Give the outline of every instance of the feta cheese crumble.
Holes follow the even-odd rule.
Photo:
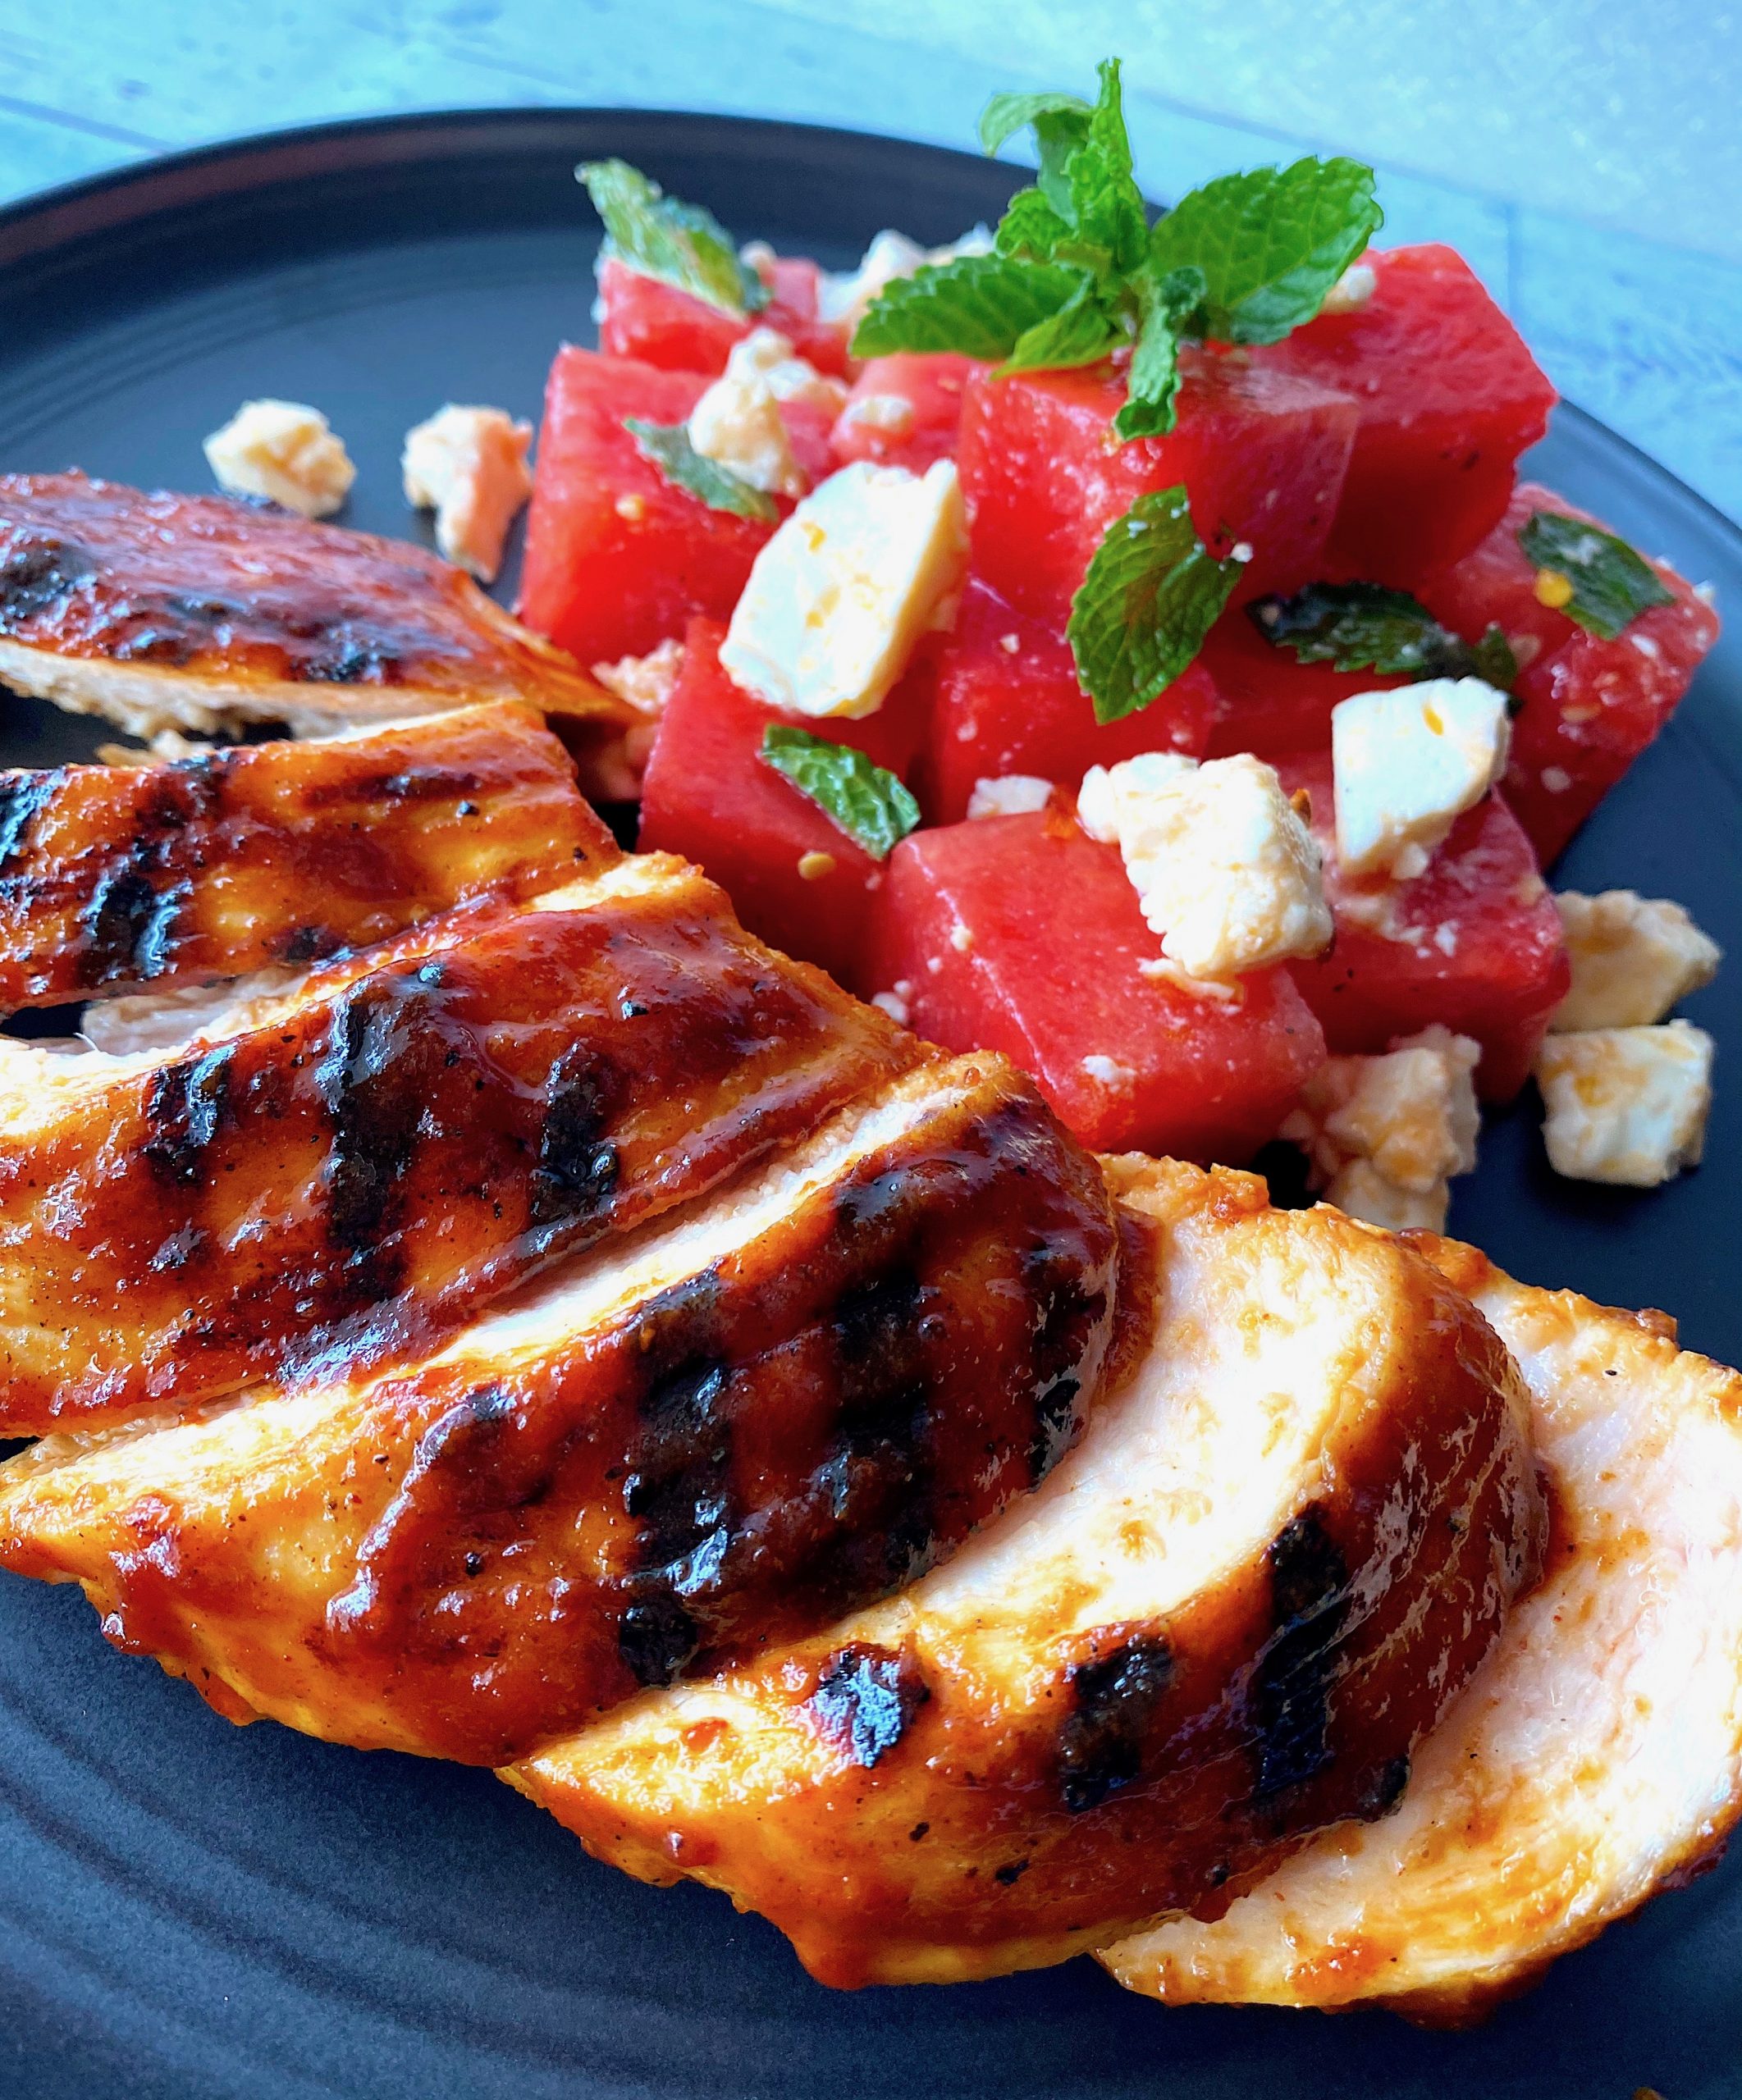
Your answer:
[[[1338,704],[1331,716],[1337,861],[1343,873],[1355,877],[1383,871],[1401,880],[1421,874],[1457,818],[1489,793],[1503,772],[1510,737],[1506,696],[1480,679],[1433,679],[1401,688],[1356,696]]]
[[[917,418],[913,403],[903,395],[891,394],[872,394],[849,402],[841,413],[840,422],[845,430],[863,429],[880,436],[904,436],[912,430]]]
[[[229,422],[203,441],[203,450],[218,486],[228,492],[264,497],[310,519],[330,516],[341,508],[356,474],[343,444],[319,411],[304,404],[266,399],[245,402]]]
[[[860,719],[876,711],[903,670],[915,644],[959,589],[967,559],[967,522],[954,463],[941,460],[921,477],[898,468],[857,462],[829,477],[801,502],[760,551],[732,619],[720,660],[735,682],[770,706],[817,719]]]
[[[966,811],[969,821],[980,821],[1003,816],[1036,813],[1045,809],[1052,796],[1054,783],[1035,776],[1014,774],[995,777],[982,777],[976,780]]]
[[[1199,764],[1177,753],[1149,753],[1086,774],[1078,796],[1078,819],[1090,837],[1118,845],[1146,921],[1160,937],[1163,958],[1189,979],[1218,983],[1292,957],[1316,956],[1332,939],[1333,921],[1324,895],[1319,853],[1305,823],[1288,802],[1274,769],[1246,754]]]
[[[1346,1213],[1392,1230],[1444,1230],[1451,1177],[1475,1169],[1479,1116],[1473,1077],[1481,1052],[1476,1042],[1437,1025],[1378,1055],[1332,1057],[1307,1083],[1300,1105],[1282,1125],[1278,1135],[1308,1153],[1310,1184]]]
[[[1548,1037],[1539,1055],[1534,1072],[1545,1107],[1544,1141],[1554,1171],[1567,1178],[1639,1188],[1657,1186],[1700,1160],[1712,1097],[1712,1039],[1703,1031],[1680,1020],[1664,1025],[1598,1029]]]
[[[1685,909],[1671,901],[1648,899],[1630,890],[1614,890],[1591,896],[1570,891],[1556,896],[1572,969],[1572,985],[1549,1025],[1557,1033],[1644,1025],[1660,1021],[1681,998],[1712,980],[1721,960],[1720,947],[1696,925]]]
[[[505,538],[514,519],[531,496],[533,481],[527,461],[533,432],[530,422],[515,421],[498,409],[449,404],[408,432],[402,452],[402,479],[406,501],[414,508],[435,511],[437,545],[441,554],[487,584],[494,580],[501,568]]]
[[[1377,274],[1372,265],[1359,262],[1348,267],[1327,294],[1320,310],[1324,314],[1347,313],[1360,310],[1370,301],[1377,288]]]
[[[724,374],[705,390],[691,412],[686,431],[694,451],[733,471],[743,482],[766,493],[796,496],[804,492],[807,479],[795,458],[780,407],[783,402],[806,402],[838,414],[847,392],[841,381],[826,379],[806,361],[795,356],[791,341],[775,330],[758,327],[731,349]]]
[[[922,266],[940,267],[962,256],[993,253],[994,241],[989,228],[978,225],[953,244],[928,250],[903,234],[889,229],[879,232],[870,243],[856,272],[824,276],[819,290],[818,315],[823,321],[846,322],[849,336],[871,304],[892,281],[913,276]]]

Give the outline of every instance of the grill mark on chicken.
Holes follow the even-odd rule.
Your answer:
[[[68,541],[24,536],[16,539],[0,558],[0,632],[16,633],[43,614],[63,614],[73,596],[91,583],[98,574],[98,563],[86,550]]]
[[[400,1267],[386,1258],[378,1244],[403,1178],[410,1166],[427,1106],[433,1101],[438,1071],[460,1058],[440,1015],[441,965],[429,962],[408,975],[373,978],[341,997],[335,1008],[325,1054],[315,1066],[314,1088],[332,1124],[332,1143],[324,1173],[329,1232],[338,1245],[359,1258],[368,1271],[361,1294],[370,1301],[385,1296],[399,1281]]]
[[[610,866],[621,856],[603,825],[580,799],[569,756],[526,710],[489,705],[335,742],[247,746],[164,765],[131,769],[82,766],[0,775],[0,1009],[249,971],[281,961],[304,964],[394,935],[448,907],[488,895],[523,896],[570,879],[579,865]]]
[[[1267,1555],[1276,1631],[1254,1670],[1250,1696],[1257,1769],[1254,1799],[1264,1802],[1315,1777],[1333,1761],[1328,1737],[1329,1696],[1336,1657],[1350,1614],[1349,1570],[1342,1550],[1326,1530],[1322,1510],[1313,1505],[1290,1520],[1273,1543]],[[1369,1790],[1382,1800],[1390,1777],[1380,1776]]]
[[[553,1066],[546,1090],[546,1104],[531,1191],[530,1221],[537,1228],[597,1215],[610,1202],[620,1171],[617,1150],[607,1137],[611,1098],[620,1091],[609,1066],[578,1045],[564,1052]]]
[[[1173,1676],[1174,1663],[1168,1641],[1157,1633],[1130,1636],[1106,1654],[1070,1668],[1066,1680],[1075,1706],[1060,1732],[1059,1789],[1065,1807],[1074,1815],[1096,1807],[1136,1779],[1141,1774],[1144,1744]]]
[[[808,1705],[820,1732],[861,1767],[870,1770],[902,1742],[930,1694],[917,1659],[908,1653],[861,1643],[842,1648],[825,1662]]]
[[[205,1177],[204,1161],[228,1113],[231,1049],[226,1046],[164,1068],[153,1075],[146,1100],[145,1119],[151,1133],[142,1147],[144,1157],[161,1180],[171,1185],[197,1186]],[[183,1267],[191,1247],[165,1261],[162,1247],[152,1259],[154,1268]]]

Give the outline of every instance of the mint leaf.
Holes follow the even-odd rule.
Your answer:
[[[1008,356],[1027,331],[1068,304],[1083,282],[1083,273],[1075,268],[994,254],[960,257],[944,265],[922,267],[912,277],[894,280],[871,304],[853,334],[852,354],[862,358],[899,351],[953,351],[992,360]]]
[[[1037,188],[1027,188],[1014,194],[995,232],[994,241],[998,254],[1049,260],[1060,243],[1070,237],[1070,224],[1047,201]]]
[[[875,765],[858,750],[826,741],[803,730],[784,724],[770,724],[765,731],[758,756],[787,778],[874,859],[885,860],[897,842],[919,825],[921,813],[914,797],[895,774]]]
[[[1128,399],[1114,419],[1114,432],[1120,440],[1168,434],[1175,426],[1178,383],[1177,354],[1181,341],[1195,323],[1205,297],[1203,273],[1193,267],[1173,270],[1159,280],[1146,268],[1133,280],[1140,307],[1137,338],[1127,376]]]
[[[999,92],[990,98],[979,121],[978,133],[983,153],[994,156],[1014,133],[1048,116],[1063,116],[1083,120],[1079,130],[1086,130],[1092,107],[1081,97],[1064,91],[1045,91],[1031,93]]]
[[[610,245],[630,266],[737,317],[759,311],[771,295],[757,275],[742,262],[725,230],[705,209],[666,197],[658,185],[624,161],[612,159],[582,164],[575,170],[604,223]]]
[[[1571,593],[1560,608],[1580,626],[1607,641],[1617,637],[1634,619],[1651,608],[1674,602],[1674,595],[1635,549],[1617,536],[1601,528],[1559,514],[1539,510],[1518,532],[1519,546],[1539,572],[1547,570],[1566,579]]]
[[[711,509],[758,522],[772,523],[779,518],[778,509],[770,497],[725,468],[693,450],[684,424],[663,426],[644,418],[629,418],[624,421],[642,456],[656,466],[666,481],[700,500]]]
[[[1305,158],[1284,169],[1264,169],[1223,177],[1188,194],[1150,232],[1150,258],[1158,272],[1195,265],[1206,281],[1205,331],[1214,340],[1269,345],[1317,314],[1331,286],[1365,250],[1383,221],[1374,197],[1373,170],[1351,160]]]
[[[1478,677],[1502,690],[1509,690],[1519,670],[1512,651],[1499,627],[1492,625],[1475,646],[1443,626],[1421,602],[1408,592],[1362,582],[1313,584],[1289,596],[1268,596],[1246,609],[1254,624],[1268,641],[1290,649],[1302,664],[1328,663],[1340,673],[1369,669],[1382,673],[1405,673],[1415,679]]]
[[[1064,161],[1063,171],[1069,197],[1072,240],[1058,252],[1065,258],[1090,262],[1104,255],[1103,270],[1124,273],[1134,268],[1144,257],[1149,232],[1142,197],[1135,180],[1129,139],[1122,114],[1119,62],[1108,59],[1100,66],[1100,94],[1084,138]]]
[[[1073,599],[1067,632],[1080,681],[1093,702],[1096,720],[1104,725],[1149,705],[1189,666],[1232,591],[1241,566],[1232,560],[1218,561],[1205,550],[1191,520],[1183,485],[1144,494],[1109,527]]]
[[[1123,329],[1105,313],[1096,299],[1094,278],[1081,272],[1080,283],[1064,305],[1023,332],[1000,369],[1005,372],[1040,368],[1060,369],[1094,363],[1106,356],[1115,343],[1125,340]]]

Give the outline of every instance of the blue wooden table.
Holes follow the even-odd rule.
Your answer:
[[[378,111],[486,104],[564,103],[697,108],[801,118],[966,145],[980,104],[993,85],[1084,85],[1102,52],[1122,52],[1140,176],[1163,198],[1215,172],[1324,148],[1354,151],[1379,166],[1391,239],[1445,239],[1461,248],[1506,304],[1562,390],[1664,462],[1734,518],[1742,510],[1742,11],[1712,0],[89,0],[58,9],[0,0],[0,198],[16,196],[158,152],[254,130]]]

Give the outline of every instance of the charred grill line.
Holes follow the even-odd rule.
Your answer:
[[[68,541],[39,539],[14,545],[0,564],[0,632],[11,632],[37,614],[62,606],[80,587],[97,577],[98,565],[87,550]]]
[[[1097,1806],[1141,1776],[1145,1746],[1154,1718],[1173,1675],[1173,1659],[1167,1641],[1157,1633],[1132,1637],[1101,1658],[1073,1666],[1066,1675],[1075,1706],[1059,1733],[1059,1789],[1065,1808],[1073,1815]]]
[[[1023,1261],[1024,1279],[1042,1307],[1033,1345],[1036,1432],[1029,1453],[1031,1472],[1036,1485],[1068,1449],[1080,1426],[1081,1381],[1074,1375],[1092,1327],[1106,1312],[1105,1295],[1084,1290],[1075,1266],[1055,1249],[1044,1246],[1027,1250]]]
[[[608,1207],[617,1185],[620,1162],[615,1145],[605,1136],[614,1076],[605,1062],[577,1043],[562,1053],[552,1067],[546,1089],[546,1104],[529,1198],[529,1221],[535,1229],[597,1216]]]
[[[1328,1741],[1328,1701],[1337,1650],[1349,1616],[1348,1568],[1341,1550],[1324,1528],[1321,1511],[1314,1504],[1289,1522],[1268,1550],[1273,1617],[1277,1629],[1255,1664],[1247,1704],[1255,1731],[1258,1769],[1254,1799],[1264,1802],[1321,1773],[1333,1760]]]
[[[0,774],[0,872],[23,847],[33,821],[53,797],[63,776],[58,771]]]
[[[194,1185],[203,1180],[205,1156],[227,1119],[232,1047],[226,1045],[195,1059],[173,1063],[154,1074],[145,1103],[145,1118],[151,1133],[141,1148],[155,1177],[168,1185]],[[165,1267],[181,1267],[172,1255]]]
[[[316,1089],[332,1122],[332,1144],[325,1171],[328,1234],[340,1245],[366,1260],[369,1295],[386,1295],[395,1285],[379,1245],[398,1183],[412,1161],[430,1084],[441,1059],[428,971],[368,981],[345,994],[335,1011],[327,1052],[315,1070]]]
[[[904,1651],[894,1651],[862,1643],[843,1648],[825,1662],[808,1705],[820,1731],[862,1767],[870,1769],[901,1742],[930,1695],[916,1661]]]
[[[162,974],[168,964],[174,942],[176,921],[191,893],[190,884],[177,882],[160,891],[136,858],[132,863],[107,873],[98,887],[86,913],[86,942],[78,960],[80,981],[93,987],[118,978],[136,976],[145,980]]]

